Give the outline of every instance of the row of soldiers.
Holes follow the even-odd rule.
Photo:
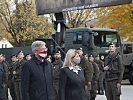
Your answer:
[[[80,62],[79,66],[83,68],[81,69],[84,69],[85,76],[86,82],[86,91],[88,95],[88,100],[95,100],[97,94],[104,95],[103,89],[104,91],[103,82],[104,74],[103,70],[104,64],[102,60],[101,61],[98,55],[97,56],[95,60],[93,56],[93,55],[83,54],[82,48],[77,48],[77,50],[81,58],[81,62]],[[48,57],[47,61],[48,59],[53,65],[53,79],[54,87],[56,91],[57,99],[58,100],[58,96],[59,82],[59,78],[60,68],[62,67],[63,63],[63,61],[61,59],[61,55],[60,51],[57,51],[54,56],[55,60],[55,61],[52,62],[53,61]]]
[[[82,48],[78,48],[77,51],[79,53],[81,60],[79,64],[79,65],[84,71],[85,78],[86,82],[86,86],[85,88],[88,95],[88,100],[95,100],[97,93],[102,95],[104,94],[103,89],[103,80],[104,74],[103,70],[105,70],[104,68],[104,64],[100,59],[98,55],[95,60],[92,54],[88,56],[87,54],[83,54],[83,52]],[[8,98],[8,88],[9,86],[11,96],[13,100],[22,100],[21,93],[21,74],[22,68],[24,64],[27,61],[24,59],[24,55],[22,51],[18,53],[17,58],[16,56],[12,56],[11,61],[12,59],[12,63],[10,64],[8,64],[4,58],[5,57],[1,55],[0,58],[3,57],[0,61],[1,63],[4,67],[4,76],[3,80],[4,94],[3,99],[0,99],[1,100],[7,100]],[[46,59],[51,62],[51,63],[53,66],[53,83],[56,93],[56,99],[59,100],[58,94],[59,84],[59,78],[60,70],[63,65],[63,61],[61,59],[61,55],[60,51],[56,51],[54,55],[54,61],[51,60],[49,56]],[[31,59],[31,56],[28,58]]]
[[[104,94],[103,89],[103,63],[99,58],[99,56],[96,57],[96,60],[94,60],[94,58],[91,54],[88,58],[87,56],[88,56],[87,54],[83,54],[82,48],[78,48],[77,51],[78,51],[81,58],[81,63],[78,65],[82,67],[87,75],[84,76],[88,76],[86,78],[86,82],[88,82],[86,88],[88,95],[88,100],[95,100],[95,98],[97,94],[97,88],[98,90],[98,94],[102,94],[102,95]],[[61,53],[61,52],[59,51],[55,52],[55,53],[53,58],[55,59],[51,59],[53,57],[49,56],[46,59],[51,62],[51,63],[53,66],[53,85],[56,92],[56,98],[57,100],[59,99],[58,95],[59,83],[59,79],[60,69],[63,65],[63,62],[61,58],[62,58]],[[21,97],[19,95],[21,94],[18,94],[19,98],[20,97],[19,100],[20,100]],[[18,99],[16,99],[14,100],[18,100]]]
[[[0,99],[1,100],[8,100],[8,87],[12,98],[12,100],[21,100],[21,94],[20,96],[21,92],[20,90],[21,82],[21,72],[23,65],[26,61],[31,59],[31,54],[27,54],[24,59],[24,53],[21,51],[19,51],[17,55],[13,55],[12,54],[10,63],[7,61],[5,55],[1,54],[0,55],[0,61],[1,69],[3,69],[3,75],[1,74],[3,76],[0,76],[2,79],[2,86],[0,86],[0,89],[3,90],[0,94],[1,94]]]
[[[105,93],[107,100],[120,100],[121,90],[121,82],[123,77],[124,69],[124,68],[121,57],[119,54],[120,53],[116,51],[116,45],[114,43],[110,43],[109,46],[109,51],[107,57],[104,59],[103,56],[101,57],[102,59],[101,61],[98,55],[95,60],[92,54],[88,56],[87,54],[83,54],[82,48],[78,48],[77,50],[81,59],[79,66],[84,70],[84,74],[86,82],[86,91],[88,94],[88,100],[95,100],[97,94],[97,90],[98,90],[98,94],[104,94],[103,89],[104,89],[103,84],[103,80],[105,80]],[[54,70],[57,69],[59,74],[59,69],[61,66],[60,67],[58,66],[62,64],[62,61],[59,62],[61,63],[57,63],[56,66],[54,64]],[[58,93],[58,86],[57,88],[57,95]],[[58,75],[56,70],[56,75],[60,76]],[[105,60],[103,64],[103,60]],[[58,82],[57,79],[56,82]],[[59,85],[57,84],[56,84],[57,86]],[[59,80],[59,77],[58,78]]]
[[[21,50],[16,57],[16,55],[13,55],[11,58],[11,64],[10,64],[6,61],[4,56],[2,57],[4,58],[1,62],[3,63],[5,73],[4,77],[5,81],[3,82],[4,84],[4,95],[3,100],[8,100],[8,88],[9,86],[10,93],[13,100],[22,100],[21,93],[21,74],[22,68],[26,60],[30,60],[32,55],[28,54],[26,56],[24,60],[24,54]],[[86,82],[86,91],[88,94],[88,100],[95,100],[95,98],[97,94],[97,88],[99,94],[103,94],[103,63],[99,58],[99,56],[96,57],[96,60],[93,59],[95,58],[91,55],[90,54],[89,58],[87,54],[83,54],[82,48],[78,48],[77,50],[81,58],[81,61],[79,65],[80,66],[84,69],[85,73]],[[51,63],[53,66],[53,84],[56,92],[57,100],[58,100],[58,96],[59,82],[59,77],[60,69],[63,65],[63,61],[61,59],[61,55],[60,51],[56,51],[54,55],[54,62],[49,55],[46,59],[51,62]]]

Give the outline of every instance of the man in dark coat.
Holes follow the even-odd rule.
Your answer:
[[[61,67],[63,67],[63,61],[61,59],[61,55],[60,51],[57,51],[54,56],[55,60],[53,63],[53,83],[55,91],[56,91],[57,99],[58,100],[58,96],[59,86],[59,76]]]
[[[123,77],[124,69],[122,62],[121,55],[120,57],[119,53],[116,52],[116,45],[114,43],[110,43],[109,46],[109,53],[107,57],[105,59],[105,65],[104,69],[106,73],[105,76],[105,92],[107,99],[108,100],[120,100],[121,88],[121,82]]]
[[[21,84],[22,82],[21,86],[22,90],[22,100],[55,100],[55,94],[53,86],[52,77],[52,64],[48,61],[46,59],[47,53],[47,49],[45,45],[46,45],[45,42],[41,41],[36,41],[32,43],[31,47],[34,54],[34,55],[31,60],[27,61],[24,65],[22,71],[22,79]]]

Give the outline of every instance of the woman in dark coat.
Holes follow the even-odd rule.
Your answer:
[[[87,94],[85,92],[85,80],[83,71],[80,66],[76,66],[80,63],[80,58],[78,53],[75,51],[77,50],[71,49],[67,52],[63,66],[63,69],[62,67],[60,73],[59,88],[59,100],[87,100]]]

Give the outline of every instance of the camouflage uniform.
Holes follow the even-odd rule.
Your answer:
[[[4,71],[2,62],[0,60],[0,100],[2,100],[4,96],[3,87],[3,73]],[[1,56],[1,55],[0,54],[0,56]]]
[[[93,68],[92,64],[82,56],[81,57],[81,61],[79,65],[84,71],[85,78],[86,82],[86,90],[88,91],[86,91],[88,94],[88,100],[90,100],[90,96],[91,84],[87,84],[90,82],[91,83],[94,71]]]
[[[15,77],[13,75],[13,69],[16,65],[17,62],[11,62],[11,65],[9,69],[10,72],[8,80],[9,80],[9,86],[10,94],[12,98],[12,100],[15,100],[15,89],[14,91],[15,87],[14,85],[15,79],[14,81]]]
[[[8,81],[9,69],[9,65],[7,61],[4,61],[2,62],[4,71],[3,77],[3,81],[4,95],[4,100],[7,100],[8,98]]]
[[[108,100],[120,100],[120,96],[121,92],[120,88],[117,88],[117,84],[119,83],[120,85],[123,77],[124,69],[122,62],[121,56],[117,53],[116,52],[111,55],[110,52],[107,57],[105,59],[105,66],[109,65],[107,66],[109,66],[109,70],[104,71],[106,72],[105,77],[105,91],[107,99]]]
[[[93,72],[92,84],[92,88],[90,93],[91,95],[91,99],[89,100],[95,100],[97,93],[97,83],[99,76],[99,69],[98,65],[94,62],[91,62],[93,66],[94,74]]]
[[[98,86],[98,94],[104,95],[102,94],[104,94],[103,89],[104,91],[103,82],[104,73],[103,70],[104,64],[102,60],[101,61],[100,59],[95,61],[97,64],[99,68],[99,73]]]
[[[59,79],[60,69],[63,65],[63,61],[60,59],[56,60],[53,62],[53,85],[56,92],[57,98],[58,100],[58,96],[59,84]]]
[[[15,100],[22,100],[21,93],[21,74],[22,68],[24,64],[26,61],[25,60],[21,60],[20,62],[19,60],[13,68],[13,73],[14,71],[17,73],[13,74],[14,80],[14,86],[15,96]]]

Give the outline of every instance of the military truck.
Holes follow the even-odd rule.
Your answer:
[[[130,82],[133,86],[133,42],[123,42],[122,45],[122,55],[123,63],[125,67],[124,79],[129,79]]]
[[[81,47],[83,48],[83,52],[86,53],[91,54],[95,56],[98,54],[101,56],[99,57],[105,57],[108,53],[108,45],[111,41],[112,42],[117,45],[117,53],[118,51],[121,56],[122,54],[123,65],[125,66],[125,70],[123,79],[129,79],[130,83],[133,84],[133,65],[132,67],[133,59],[133,43],[121,43],[121,39],[119,34],[118,33],[115,29],[101,28],[93,28],[84,27],[80,28],[75,28],[67,29],[65,35],[65,44],[64,42],[65,48],[65,53],[68,49],[72,48],[76,48]]]

